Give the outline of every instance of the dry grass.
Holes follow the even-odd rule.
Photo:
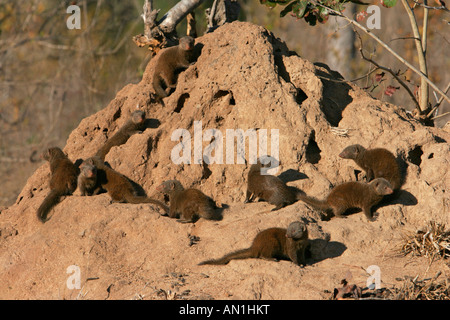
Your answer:
[[[339,288],[335,288],[333,293],[329,295],[329,300],[415,300],[450,300],[450,277],[439,281],[438,280],[442,273],[438,272],[434,277],[421,280],[419,280],[417,275],[415,278],[406,276],[395,280],[402,281],[400,285],[389,288],[383,288],[372,290],[366,287],[364,288],[359,287],[354,284],[351,285],[347,283],[345,279],[340,283],[344,286]]]
[[[389,290],[390,292],[390,299],[399,300],[450,300],[450,285],[449,278],[446,278],[438,282],[437,280],[441,274],[439,271],[435,276],[436,277],[420,280],[418,280],[418,277],[413,278],[409,277],[405,277],[404,279],[397,279],[402,281],[402,285]]]
[[[445,225],[430,221],[426,227],[415,232],[404,235],[399,249],[399,253],[405,256],[410,254],[416,256],[424,256],[433,260],[437,258],[441,258],[445,259],[450,257],[450,230],[445,230]]]

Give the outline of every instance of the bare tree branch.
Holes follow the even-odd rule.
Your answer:
[[[421,7],[433,10],[437,10],[450,11],[450,10],[443,5],[436,7],[427,5],[427,2],[421,3],[416,0],[414,0],[412,1],[416,4],[415,5],[421,6]]]
[[[200,5],[205,0],[181,0],[172,8],[168,11],[158,23],[160,28],[164,33],[168,34],[174,31],[176,26],[181,20],[185,18],[188,13],[192,11]]]
[[[435,110],[439,107],[443,100],[443,99],[442,95],[441,97],[436,104],[427,115],[428,118],[431,117]],[[450,82],[449,82],[444,92],[447,93],[449,91],[450,87]]]
[[[407,85],[398,75],[398,73],[396,73],[391,69],[380,65],[372,59],[365,56],[363,50],[363,43],[360,34],[355,30],[354,30],[356,35],[358,36],[360,42],[360,46],[359,51],[363,59],[371,63],[379,69],[383,70],[390,73],[408,93],[416,106],[417,111],[419,112],[421,111],[420,106],[414,94]]]
[[[397,53],[384,42],[369,30],[357,22],[347,17],[340,12],[337,11],[323,5],[314,0],[310,0],[316,5],[325,8],[329,11],[338,16],[346,20],[364,32],[377,42],[397,59],[400,61],[426,81],[433,89],[447,101],[450,103],[450,98],[440,89],[424,74],[407,61]]]
[[[133,37],[133,41],[140,47],[147,46],[148,44],[148,49],[155,54],[163,47],[170,45],[176,44],[175,29],[178,23],[205,0],[181,0],[164,15],[160,21],[156,21],[159,10],[153,10],[153,0],[146,0],[143,7],[143,12],[142,16],[144,21],[144,34],[137,35]]]

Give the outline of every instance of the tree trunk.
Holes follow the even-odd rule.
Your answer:
[[[226,23],[227,22],[231,22],[237,20],[240,12],[240,4],[235,0],[215,0],[211,8],[206,10],[205,14],[206,14],[208,22],[208,27],[207,32],[211,32],[218,27]]]
[[[333,19],[331,17],[326,25],[329,34],[331,34],[327,43],[327,49],[326,60],[328,65],[333,69],[337,71],[346,78],[350,78],[353,77],[351,63],[355,56],[355,33],[347,21],[339,18]],[[355,4],[349,4],[348,12],[351,17],[356,9]]]
[[[419,70],[426,76],[428,76],[427,68],[426,55],[427,26],[428,18],[428,9],[424,14],[423,37],[421,37],[417,24],[414,13],[406,0],[401,0],[404,6],[409,18],[415,40],[416,48],[419,64]],[[420,108],[422,113],[428,109],[429,91],[428,84],[426,80],[421,76],[421,84],[419,94],[419,102]]]

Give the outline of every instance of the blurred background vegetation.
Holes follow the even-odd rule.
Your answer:
[[[30,158],[37,158],[33,152],[40,153],[43,148],[52,145],[63,147],[71,131],[78,126],[80,120],[107,106],[119,90],[127,84],[139,82],[149,58],[147,50],[136,46],[132,41],[132,37],[143,32],[142,9],[144,0],[88,0],[72,1],[50,0],[0,0],[0,175],[2,183],[0,190],[0,207],[13,204],[27,179],[42,162],[31,162]],[[269,10],[257,0],[240,0],[241,8],[240,20],[254,23],[265,27],[287,43],[288,47],[312,62],[323,62],[339,72],[348,80],[366,75],[372,69],[369,63],[361,59],[357,50],[359,45],[349,25],[331,16],[326,24],[319,24],[313,27],[288,15],[280,19],[281,6]],[[430,14],[428,48],[429,77],[444,90],[450,80],[450,29],[448,12],[433,10]],[[385,8],[373,0],[381,9],[381,29],[373,31],[406,59],[417,66],[417,60],[413,41],[403,38],[411,37],[411,28],[403,8],[398,4],[393,8]],[[399,86],[391,77],[385,76],[384,81],[373,86],[373,74],[355,83],[366,88],[374,97],[412,110],[414,106],[411,100],[401,89],[392,96],[386,96],[385,90],[388,85]],[[412,86],[420,84],[419,78],[362,34],[365,50],[380,64],[395,70],[403,70],[405,77]],[[71,15],[65,12],[71,3],[81,7],[81,30],[69,30],[66,26],[66,20]],[[213,0],[207,0],[196,9],[197,31],[200,37],[206,30],[205,9],[211,7]],[[155,7],[161,9],[161,18],[178,0],[154,0]],[[346,9],[347,16],[353,16],[367,7],[353,4]],[[176,28],[180,37],[186,33],[186,25],[184,21]],[[350,36],[351,46],[347,38],[343,48],[340,40]],[[444,103],[438,112],[443,113],[448,106]],[[420,22],[423,10],[415,12]],[[443,118],[435,123],[442,125],[448,118]],[[432,103],[436,99],[431,93]]]

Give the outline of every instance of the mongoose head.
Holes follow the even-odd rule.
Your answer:
[[[92,158],[85,160],[80,166],[80,174],[88,178],[92,178],[96,176],[97,174],[97,169],[93,162],[93,159]]]
[[[391,185],[386,179],[382,178],[378,178],[373,180],[369,183],[374,188],[377,194],[382,195],[388,195],[393,193],[393,190]]]
[[[145,112],[141,110],[136,110],[132,113],[131,118],[133,122],[133,123],[137,124],[142,123],[145,121]]]
[[[257,163],[251,165],[249,172],[249,174],[253,174],[257,172],[258,172],[262,175],[269,175],[269,170],[278,167],[280,163],[279,160],[271,156],[265,155],[257,159]]]
[[[193,50],[194,48],[194,43],[195,41],[193,37],[189,36],[184,36],[186,37],[182,37],[179,41],[179,46],[182,50],[189,51]]]
[[[177,188],[181,186],[181,184],[179,181],[175,180],[168,180],[166,181],[165,181],[156,188],[157,191],[164,194],[168,194]]]
[[[362,146],[358,144],[354,144],[347,147],[339,154],[339,157],[346,159],[356,159],[360,153],[361,154],[364,150],[365,152],[365,148]]]
[[[261,165],[260,166],[260,167],[267,168],[275,167],[279,165],[280,163],[281,162],[277,159],[271,156],[267,155],[263,155],[257,159],[257,164]]]
[[[298,239],[302,239],[302,238],[306,239],[308,236],[307,228],[305,224],[303,222],[299,221],[295,221],[295,222],[290,223],[288,227],[286,232],[286,236],[287,238]]]
[[[41,158],[45,160],[50,161],[58,157],[65,157],[65,155],[62,150],[58,147],[52,147],[47,149],[41,154]]]
[[[251,165],[248,174],[251,175],[255,174],[264,175],[270,175],[269,170],[278,166],[279,164],[278,160],[273,157],[265,155],[257,159],[257,162]]]
[[[93,165],[99,168],[105,165],[104,161],[98,156],[93,156],[83,161],[85,162]]]

